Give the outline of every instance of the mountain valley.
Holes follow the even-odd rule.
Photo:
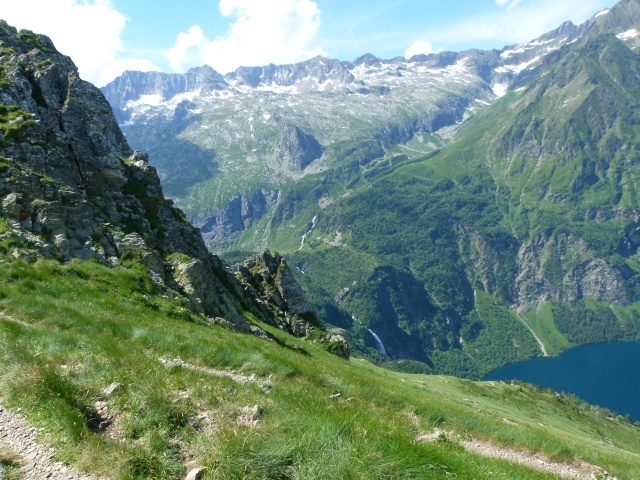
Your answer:
[[[637,1],[624,0],[579,26],[567,23],[529,43],[491,51],[448,52],[385,61],[368,54],[348,63],[318,57],[296,65],[244,67],[224,76],[205,66],[182,75],[128,72],[103,89],[128,140],[137,148],[148,150],[168,194],[201,231],[209,248],[232,261],[267,248],[285,254],[323,321],[348,330],[355,350],[391,368],[412,368],[478,378],[491,369],[533,356],[557,352],[578,344],[638,338],[637,248],[640,231],[636,193],[636,103],[638,83],[637,55],[640,8]],[[373,333],[384,343],[383,356]]]
[[[383,60],[367,55],[349,63],[319,57],[296,65],[242,68],[224,77],[206,66],[182,75],[129,72],[101,91],[79,77],[77,68],[46,36],[0,24],[0,478],[229,479],[388,478],[640,479],[639,422],[573,396],[519,381],[475,382],[494,367],[586,343],[637,339],[640,332],[638,178],[640,60],[637,55],[640,1],[624,0],[580,26],[568,24],[528,44],[489,52],[475,51]]]

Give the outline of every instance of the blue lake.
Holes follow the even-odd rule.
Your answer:
[[[519,380],[552,388],[558,392],[572,393],[589,403],[605,407],[622,415],[629,414],[636,421],[640,421],[640,341],[608,344],[590,345],[573,348],[564,352],[559,357],[536,358],[504,367],[491,372],[482,380]]]

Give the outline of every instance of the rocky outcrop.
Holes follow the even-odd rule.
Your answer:
[[[305,336],[319,328],[320,324],[315,314],[306,300],[302,289],[295,279],[285,260],[278,253],[272,254],[267,250],[262,253],[251,258],[238,267],[238,276],[241,282],[251,287],[245,290],[248,295],[255,296],[255,300],[261,307],[262,313],[270,317],[277,326],[297,336]]]
[[[328,351],[346,360],[350,358],[351,353],[349,345],[346,339],[348,334],[346,330],[340,329],[332,329],[321,339],[321,343],[325,344]]]
[[[553,299],[570,302],[587,297],[595,300],[625,305],[629,304],[625,284],[621,273],[591,251],[583,239],[567,234],[557,234],[549,236],[541,234],[520,247],[517,255],[515,289],[515,303],[519,311],[526,311],[537,307],[540,303]]]
[[[284,123],[280,136],[276,143],[274,148],[279,159],[288,166],[301,170],[308,166],[312,162],[322,156],[323,150],[319,142],[312,136],[302,131],[299,127]]]
[[[198,230],[187,222],[183,213],[164,197],[157,172],[149,163],[146,153],[132,151],[118,127],[109,105],[99,90],[81,79],[71,60],[57,52],[48,38],[24,31],[19,32],[2,21],[0,27],[0,193],[0,219],[4,224],[0,238],[0,253],[29,261],[42,257],[64,261],[72,259],[92,260],[119,268],[133,264],[145,265],[160,294],[181,300],[186,307],[207,318],[266,338],[265,333],[245,319],[244,312],[250,312],[257,318],[283,327],[291,333],[303,336],[313,328],[320,327],[282,258],[265,255],[250,262],[248,268],[253,270],[247,278],[237,278],[223,261],[209,252]],[[257,199],[252,210],[267,211]]]

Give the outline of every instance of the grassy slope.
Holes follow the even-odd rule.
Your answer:
[[[621,478],[640,478],[640,436],[636,427],[596,416],[574,399],[507,384],[478,383],[449,377],[415,376],[382,370],[362,360],[343,361],[310,343],[270,330],[284,345],[199,324],[178,306],[154,295],[147,276],[134,270],[112,270],[93,263],[73,263],[63,266],[49,260],[35,263],[5,262],[0,270],[0,392],[6,406],[19,407],[59,451],[58,456],[90,471],[118,478],[179,478],[186,473],[182,463],[193,456],[209,468],[206,478],[493,478],[550,478],[521,466],[473,455],[453,442],[417,443],[415,437],[436,427],[470,437],[491,439],[496,443],[542,452],[555,459],[580,459],[601,466]],[[160,357],[179,358],[194,365],[233,370],[271,380],[272,389],[268,395],[255,383],[240,384],[180,367],[167,368],[158,361]],[[118,442],[90,429],[101,390],[114,381],[124,385],[106,401],[109,411],[117,415]],[[262,408],[262,418],[256,427],[238,426],[240,408],[257,404]],[[211,426],[202,425],[201,415],[211,418]],[[341,400],[328,398],[339,391]],[[22,322],[7,320],[7,315]]]
[[[554,322],[551,303],[547,302],[541,304],[537,309],[529,311],[526,315],[526,319],[529,325],[544,344],[549,355],[555,355],[574,345],[571,344],[557,328]]]

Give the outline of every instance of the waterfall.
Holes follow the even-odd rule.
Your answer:
[[[305,243],[306,239],[312,232],[316,225],[317,217],[318,216],[314,216],[312,220],[312,224],[310,230],[302,236],[300,247],[299,246],[298,250],[302,249]]]
[[[384,354],[386,355],[386,351],[384,346],[381,340],[377,334],[370,329],[367,330],[371,333],[375,340],[379,351]]]

